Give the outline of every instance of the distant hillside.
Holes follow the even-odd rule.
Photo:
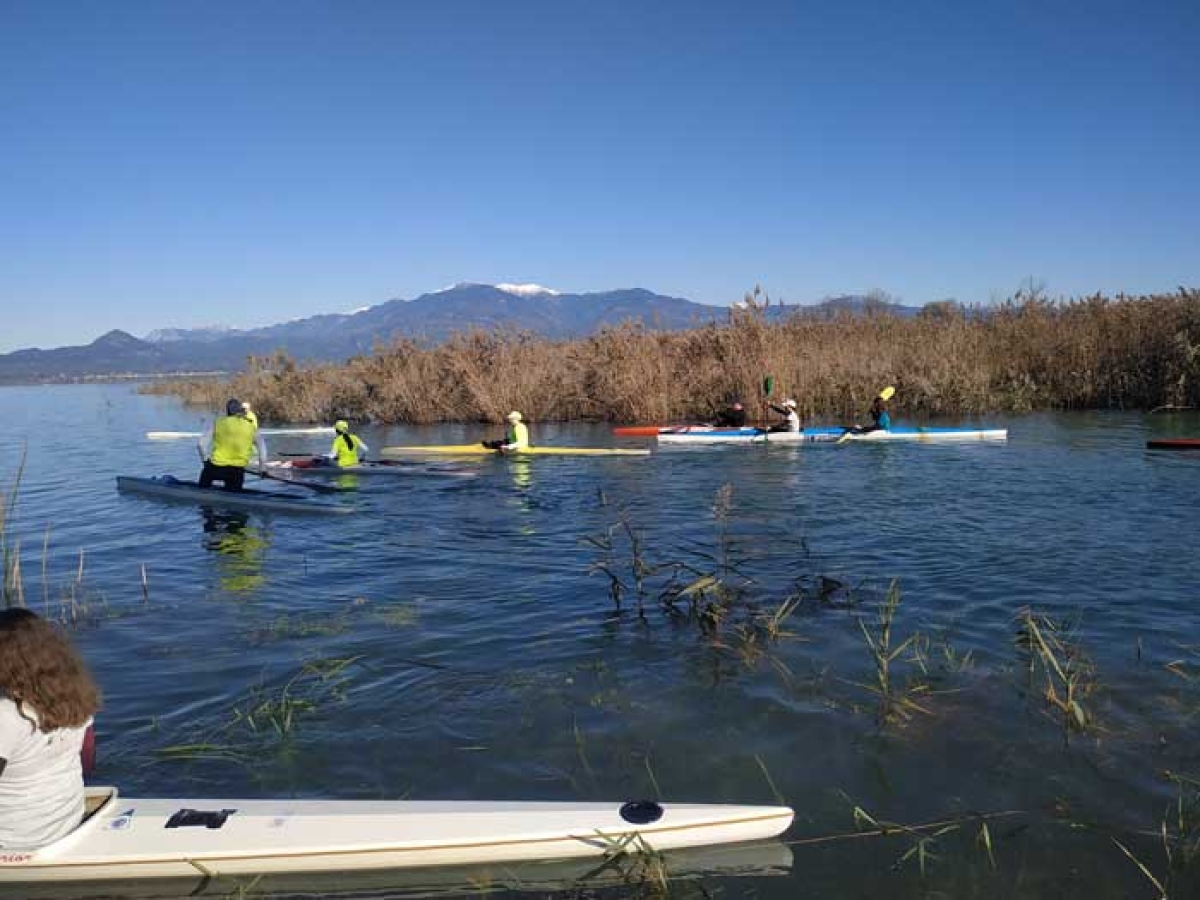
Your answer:
[[[505,327],[527,330],[552,339],[579,337],[630,319],[654,329],[674,330],[727,320],[728,308],[695,303],[638,288],[585,294],[560,293],[534,285],[461,284],[408,301],[396,299],[350,314],[321,315],[255,329],[239,330],[217,326],[194,329],[163,328],[150,333],[144,341],[120,330],[111,331],[86,346],[21,350],[0,356],[0,382],[21,382],[191,372],[225,372],[241,370],[249,354],[265,355],[282,348],[299,360],[335,360],[370,352],[375,344],[403,336],[440,343],[455,332],[475,328]],[[863,312],[873,301],[860,297],[838,297],[813,307],[772,306],[768,312],[772,319],[801,310],[812,313]],[[892,310],[905,316],[916,309],[896,306]]]

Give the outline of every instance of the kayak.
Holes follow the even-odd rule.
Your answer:
[[[185,877],[361,871],[606,856],[636,846],[621,843],[635,833],[655,851],[768,839],[789,828],[794,812],[788,807],[698,804],[537,802],[166,799],[122,799],[115,788],[92,787],[87,792],[89,814],[74,832],[39,850],[0,853],[0,884],[148,879]]]
[[[860,433],[854,433],[843,427],[807,428],[800,432],[766,432],[756,428],[720,429],[704,432],[669,432],[657,434],[658,442],[666,444],[701,445],[722,443],[743,444],[790,444],[897,441],[938,442],[983,441],[1002,441],[1007,439],[1007,430],[1000,429],[926,428],[904,427]]]
[[[165,499],[214,506],[255,509],[302,514],[348,514],[354,511],[352,507],[313,501],[310,496],[283,492],[246,489],[239,491],[228,491],[221,487],[200,488],[196,481],[179,480],[169,475],[149,478],[125,476],[117,476],[117,491],[124,493],[133,493]]]
[[[338,477],[346,475],[361,476],[419,476],[454,477],[467,479],[477,477],[475,472],[416,463],[408,464],[392,461],[369,461],[350,466],[337,466],[319,457],[267,462],[268,470],[288,476],[327,477]]]
[[[1147,448],[1157,450],[1200,450],[1200,438],[1177,438],[1175,439],[1156,439],[1147,441]]]
[[[846,433],[846,429],[842,427],[807,428],[799,432],[771,432],[751,427],[724,429],[708,428],[704,430],[690,426],[687,430],[673,430],[663,431],[657,434],[658,442],[666,444],[691,444],[698,445],[728,443],[806,443],[835,442]]]
[[[628,437],[654,437],[661,433],[674,432],[672,433],[703,432],[720,430],[719,426],[708,424],[685,424],[681,425],[656,425],[634,426],[620,426],[612,428],[612,433],[617,436]]]
[[[1007,441],[1007,429],[924,428],[920,427],[895,427],[889,430],[878,430],[862,433],[847,433],[842,439],[848,442],[884,442],[905,441],[930,442]]]
[[[415,900],[419,898],[480,898],[499,895],[529,897],[583,897],[616,896],[599,892],[599,888],[625,889],[647,883],[647,859],[632,848],[625,856],[603,861],[590,857],[446,866],[432,866],[354,871],[268,873],[251,877],[207,878],[197,870],[185,878],[126,878],[109,875],[105,880],[24,882],[20,886],[20,900],[193,900],[197,897],[231,898],[244,897],[248,900],[367,900]],[[787,876],[795,866],[793,852],[777,838],[728,844],[665,850],[655,858],[655,869],[672,883],[698,879]],[[253,881],[254,891],[245,891],[245,881]]]
[[[321,427],[273,428],[265,428],[259,429],[260,433],[266,436],[297,435],[331,435],[335,433],[333,427]],[[194,438],[202,437],[202,432],[182,431],[147,431],[146,438],[152,440],[168,440]]]
[[[532,446],[518,451],[500,452],[477,443],[461,445],[430,445],[385,447],[380,451],[383,456],[419,454],[482,455],[527,456],[537,455],[620,456],[649,456],[650,450],[634,449],[563,447]]]

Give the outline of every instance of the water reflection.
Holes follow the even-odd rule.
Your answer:
[[[268,541],[265,535],[258,527],[249,525],[249,514],[244,511],[218,509],[203,507],[201,511],[203,533],[202,547],[216,553],[218,584],[224,590],[233,594],[250,595],[259,590],[264,584],[263,562]]]
[[[528,458],[515,457],[507,460],[514,491],[512,501],[516,509],[524,518],[517,530],[523,536],[532,536],[536,533],[536,529],[529,518],[534,512],[535,504],[532,493],[533,483],[531,462]]]

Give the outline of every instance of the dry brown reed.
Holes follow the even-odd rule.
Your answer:
[[[1181,289],[1175,294],[1051,301],[1033,291],[991,308],[964,308],[951,303],[930,304],[916,317],[904,318],[879,309],[861,315],[798,313],[776,322],[753,294],[722,323],[678,332],[658,332],[627,323],[583,339],[555,342],[525,332],[471,331],[432,347],[405,338],[340,364],[299,365],[285,353],[250,359],[246,370],[229,381],[174,381],[146,388],[218,409],[230,393],[251,402],[264,420],[275,422],[328,421],[337,417],[376,422],[498,421],[512,408],[532,419],[656,422],[702,419],[733,398],[742,399],[756,415],[765,413],[761,392],[764,375],[774,376],[777,397],[795,396],[807,418],[847,419],[863,412],[878,389],[891,383],[899,389],[894,405],[907,417],[1057,409],[1140,408],[1200,405],[1200,290]]]

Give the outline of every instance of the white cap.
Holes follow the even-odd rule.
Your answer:
[[[783,401],[783,406],[791,408],[797,408],[797,404],[795,400],[790,398]]]
[[[517,411],[512,411],[505,417],[510,421],[516,422],[522,420],[522,414]]]

